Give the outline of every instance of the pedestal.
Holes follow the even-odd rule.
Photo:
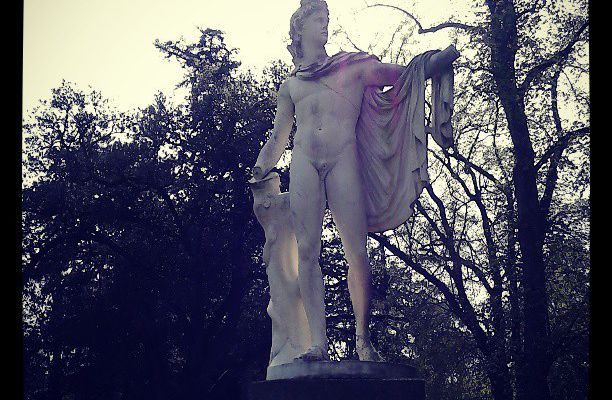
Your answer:
[[[247,400],[374,400],[425,400],[424,381],[416,377],[415,369],[411,366],[388,363],[365,362],[348,360],[337,362],[308,362],[300,361],[268,368],[268,380],[264,381],[252,382],[247,388]]]

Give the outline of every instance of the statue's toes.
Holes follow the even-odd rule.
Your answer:
[[[364,343],[359,339],[357,346],[357,354],[360,361],[385,362],[384,358],[380,354],[368,340]]]
[[[296,357],[295,360],[306,361],[329,361],[329,357],[325,349],[318,347],[311,347],[304,353]]]
[[[385,360],[376,350],[372,348],[373,349],[362,352],[362,354],[358,354],[358,357],[360,361],[382,362],[385,362]]]

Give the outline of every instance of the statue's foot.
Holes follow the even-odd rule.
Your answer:
[[[378,352],[371,343],[369,335],[365,336],[361,335],[356,335],[356,349],[359,360],[361,361],[384,362],[384,359]]]
[[[322,347],[324,346],[313,345],[305,352],[295,358],[295,360],[306,361],[330,361],[330,359],[326,348]]]

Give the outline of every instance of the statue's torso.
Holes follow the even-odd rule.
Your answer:
[[[306,80],[295,77],[290,78],[289,90],[291,98],[295,106],[295,113],[297,121],[297,130],[294,141],[294,151],[300,151],[312,159],[331,158],[339,154],[350,143],[354,143],[356,139],[355,130],[356,123],[359,117],[364,88],[359,76],[358,66],[354,64],[340,68],[332,73],[314,80]]]

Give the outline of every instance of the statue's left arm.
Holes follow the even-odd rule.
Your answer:
[[[404,71],[405,67],[401,65],[389,63],[383,63],[375,59],[364,64],[364,68],[362,72],[362,78],[366,86],[389,86],[393,85]],[[425,65],[425,78],[428,79],[438,74],[450,66],[453,61],[459,57],[459,53],[452,44],[445,49],[431,56]]]

